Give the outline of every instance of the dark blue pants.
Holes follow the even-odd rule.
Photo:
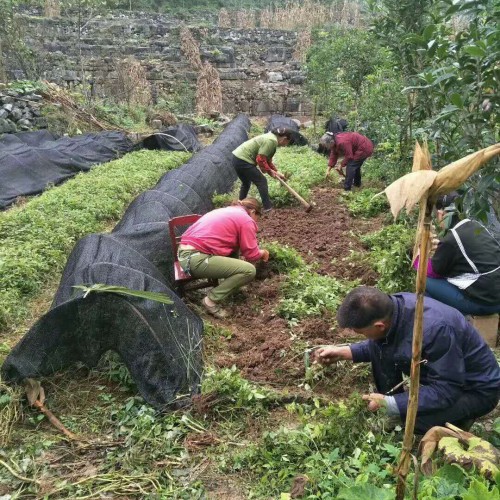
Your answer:
[[[433,426],[443,426],[448,422],[460,428],[469,428],[474,419],[478,418],[492,411],[498,404],[500,393],[496,390],[481,392],[463,391],[453,404],[453,405],[447,408],[430,412],[418,412],[415,425],[415,432],[419,434],[423,434]],[[394,364],[384,357],[381,357],[381,352],[377,346],[372,343],[371,348],[370,356],[375,384],[378,393],[385,394],[402,380],[401,373],[394,369]],[[403,390],[398,390],[391,394],[392,395]]]
[[[464,292],[454,285],[450,283],[445,279],[427,278],[426,285],[426,295],[445,304],[455,308],[465,315],[472,315],[483,316],[493,314],[500,313],[500,304],[494,305],[479,303],[470,299]]]
[[[234,167],[238,177],[242,183],[239,195],[239,200],[242,200],[247,197],[249,191],[252,183],[254,183],[258,190],[263,204],[264,210],[272,209],[272,204],[269,196],[267,179],[261,172],[258,167],[242,160],[233,155],[233,167]]]
[[[346,175],[344,183],[344,188],[346,191],[350,191],[353,185],[357,187],[361,187],[361,167],[365,160],[364,158],[359,160],[352,160],[347,163],[346,170]]]

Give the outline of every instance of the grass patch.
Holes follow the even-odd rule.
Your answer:
[[[128,204],[140,193],[154,185],[165,172],[178,167],[189,158],[189,154],[141,151],[129,154],[120,159],[105,164],[86,173],[80,174],[59,187],[51,189],[19,208],[14,207],[0,216],[0,328],[7,328],[11,323],[20,321],[26,314],[27,300],[39,292],[50,276],[61,271],[72,248],[79,239],[90,233],[102,231],[110,222],[119,220]]]

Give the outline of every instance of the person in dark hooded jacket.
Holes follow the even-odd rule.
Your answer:
[[[430,298],[424,298],[422,363],[420,369],[420,383],[415,431],[422,434],[434,426],[441,426],[448,422],[465,429],[472,425],[473,420],[492,411],[499,401],[500,381],[500,369],[495,356],[477,331],[457,310]],[[350,328],[368,339],[348,346],[328,346],[317,349],[313,356],[316,362],[327,364],[340,360],[351,360],[355,362],[371,362],[377,392],[363,396],[372,412],[386,406],[388,414],[405,420],[408,402],[408,392],[400,386],[404,375],[409,375],[412,356],[412,340],[417,295],[412,293],[400,293],[388,295],[373,287],[357,287],[349,293],[338,310],[337,317],[340,328]]]
[[[496,240],[490,230],[480,222],[467,218],[460,220],[455,203],[458,193],[451,193],[438,199],[436,203],[438,223],[445,232],[444,236],[434,245],[427,269],[426,295],[457,309],[465,315],[487,315],[500,313],[500,242]]]

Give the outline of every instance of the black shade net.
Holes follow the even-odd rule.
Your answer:
[[[197,137],[196,130],[192,125],[186,124],[179,124],[179,125],[168,127],[160,131],[145,138],[135,146],[139,149],[183,151],[196,152],[203,148]]]
[[[74,137],[58,137],[47,131],[39,131],[14,134],[5,134],[0,139],[0,209],[4,209],[14,202],[17,197],[39,194],[50,185],[56,185],[74,176],[79,172],[89,170],[94,166],[117,158],[133,149],[133,144],[124,133],[116,131],[108,131],[83,135]]]
[[[1,372],[5,381],[18,382],[25,378],[48,375],[79,360],[90,367],[95,366],[102,354],[109,350],[118,352],[133,377],[141,394],[147,402],[158,408],[180,404],[184,397],[198,392],[202,369],[201,346],[203,323],[173,292],[173,253],[168,231],[168,220],[173,217],[193,213],[202,214],[213,208],[211,199],[214,194],[228,192],[237,178],[231,160],[231,151],[247,139],[250,121],[242,114],[229,124],[217,140],[178,169],[165,174],[154,188],[139,195],[131,204],[111,234],[92,234],[79,241],[70,255],[50,311],[40,319],[14,348],[5,361]],[[91,285],[98,283],[126,287],[130,289],[165,293],[174,301],[171,306],[148,300],[107,293],[90,293],[85,299],[83,291],[75,289],[74,285]]]
[[[265,131],[268,132],[274,129],[279,128],[285,128],[291,131],[291,136],[290,145],[303,146],[308,144],[308,140],[299,132],[300,128],[296,122],[290,118],[282,115],[271,115],[268,121]]]

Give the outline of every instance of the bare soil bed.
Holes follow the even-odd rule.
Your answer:
[[[274,312],[280,296],[280,287],[284,277],[272,274],[264,279],[250,284],[247,290],[236,295],[227,307],[231,317],[224,320],[216,320],[210,317],[205,317],[211,322],[231,331],[230,338],[206,339],[207,358],[219,367],[230,367],[235,364],[249,380],[283,388],[295,388],[304,377],[304,351],[307,347],[333,343],[341,343],[355,336],[354,332],[346,331],[336,332],[333,319],[327,311],[320,317],[308,318],[293,326]],[[365,264],[350,260],[351,251],[366,252],[356,235],[371,232],[382,226],[378,219],[362,220],[353,218],[339,198],[341,190],[329,187],[318,187],[312,192],[315,205],[313,212],[307,213],[300,207],[277,208],[259,222],[259,239],[287,244],[296,249],[308,263],[316,263],[318,273],[345,280],[359,279],[363,284],[376,285],[377,274]],[[355,374],[351,372],[353,377],[343,373],[342,382],[332,394],[332,383],[327,391],[331,396],[344,394],[344,388],[350,385]]]

